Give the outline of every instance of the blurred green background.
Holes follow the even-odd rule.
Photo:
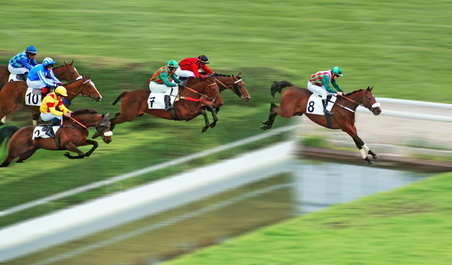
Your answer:
[[[201,135],[202,117],[188,122],[162,120],[146,115],[131,122],[117,125],[111,145],[101,144],[90,158],[79,160],[67,160],[61,151],[52,152],[40,150],[26,162],[0,170],[0,210],[34,199],[79,186],[261,133],[261,122],[267,119],[269,104],[279,100],[271,98],[269,89],[273,80],[286,80],[304,88],[309,75],[320,70],[326,70],[337,65],[343,69],[345,75],[337,81],[347,92],[375,85],[374,96],[450,103],[452,99],[449,86],[452,82],[451,68],[452,34],[452,2],[443,0],[427,2],[418,0],[400,2],[388,1],[265,1],[227,1],[223,2],[185,1],[166,2],[141,0],[96,2],[84,0],[78,1],[48,1],[41,2],[17,0],[3,3],[0,12],[0,63],[6,65],[9,59],[32,44],[38,49],[37,61],[49,55],[60,64],[72,60],[81,74],[89,74],[104,98],[100,104],[79,96],[73,102],[72,109],[91,107],[100,112],[113,114],[119,111],[119,105],[112,106],[111,102],[123,91],[147,87],[149,78],[153,71],[171,59],[179,60],[204,54],[208,56],[213,70],[223,74],[241,74],[253,99],[246,104],[227,91],[222,93],[225,103],[220,112],[218,126]],[[195,166],[284,139],[280,136],[185,165],[40,207],[0,220],[0,225],[5,225],[28,217],[57,209],[94,197],[135,185]],[[21,110],[10,116],[10,125],[24,126],[29,124],[28,111]],[[274,127],[288,125],[291,120],[277,117]],[[0,149],[0,159],[4,159],[5,151]]]

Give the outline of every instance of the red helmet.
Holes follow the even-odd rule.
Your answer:
[[[207,56],[203,55],[201,55],[197,57],[198,61],[205,64],[209,64],[209,62]]]

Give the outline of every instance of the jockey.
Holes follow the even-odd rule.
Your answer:
[[[63,98],[67,96],[67,92],[66,88],[62,86],[58,86],[55,91],[46,95],[42,101],[40,108],[40,116],[43,121],[51,121],[45,129],[47,135],[53,138],[55,137],[54,130],[53,132],[52,126],[57,125],[61,125],[62,115],[70,117],[72,111],[66,108],[63,102]]]
[[[324,113],[326,114],[333,115],[334,113],[327,110],[326,108],[330,99],[332,95],[336,93],[343,96],[343,91],[336,82],[339,77],[343,75],[341,68],[335,66],[329,71],[320,71],[315,73],[310,76],[308,83],[308,88],[312,93],[316,94],[321,95],[324,108]],[[330,82],[336,90],[330,87]]]
[[[169,110],[173,108],[171,104],[170,97],[172,87],[175,87],[179,85],[180,89],[182,87],[181,82],[175,72],[179,67],[178,63],[174,60],[170,60],[167,65],[160,68],[154,72],[150,80],[149,87],[152,93],[164,93],[165,110]],[[169,78],[173,79],[171,82]]]
[[[37,63],[34,58],[38,52],[34,46],[30,46],[26,48],[26,50],[16,55],[10,60],[8,65],[8,69],[11,74],[19,75],[23,75],[23,79],[25,82],[27,76],[29,72],[33,67],[37,65]]]
[[[41,64],[39,64],[32,68],[28,75],[27,80],[27,84],[30,88],[37,89],[43,89],[40,91],[44,94],[49,92],[46,88],[55,88],[59,85],[64,84],[57,78],[56,78],[53,72],[54,62],[52,58],[46,57]]]
[[[213,76],[214,72],[206,65],[209,64],[208,58],[204,55],[201,55],[196,58],[186,58],[179,62],[180,68],[176,70],[176,74],[181,77],[197,77],[202,76],[200,77],[205,77],[205,75],[200,74],[200,70],[202,70],[206,73]]]

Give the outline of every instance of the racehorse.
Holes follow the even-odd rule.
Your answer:
[[[129,121],[133,121],[137,116],[141,116],[145,113],[164,119],[189,121],[199,115],[203,115],[205,122],[205,127],[201,128],[204,133],[209,127],[212,128],[215,126],[218,119],[213,108],[222,106],[223,102],[217,85],[213,76],[204,78],[200,77],[191,78],[187,80],[186,87],[180,90],[179,95],[179,100],[174,101],[174,107],[172,110],[156,109],[149,109],[148,100],[150,93],[150,89],[144,89],[129,91],[125,91],[120,94],[112,104],[114,105],[122,99],[121,108],[121,112],[117,113],[110,121],[112,131],[115,125]],[[212,110],[213,123],[209,123],[205,108]],[[94,133],[93,138],[96,138],[98,135]]]
[[[312,121],[322,126],[332,129],[340,129],[350,135],[354,141],[362,156],[369,164],[374,164],[367,154],[371,155],[373,159],[378,159],[378,156],[371,150],[367,146],[358,135],[355,125],[355,112],[358,106],[361,105],[370,110],[375,116],[381,113],[380,103],[377,102],[372,92],[373,87],[354,91],[350,93],[338,97],[335,104],[332,109],[334,114],[328,117],[323,115],[317,115],[306,113],[307,105],[312,92],[305,88],[296,87],[289,82],[285,81],[277,82],[275,81],[271,87],[271,93],[274,98],[276,92],[281,93],[283,88],[288,87],[282,94],[279,108],[276,104],[272,103],[271,104],[268,120],[264,121],[261,129],[266,130],[271,128],[277,115],[287,118],[294,116],[300,116],[304,114]]]
[[[250,101],[251,97],[246,88],[246,86],[242,79],[242,75],[240,72],[237,76],[231,75],[226,75],[214,73],[214,77],[216,78],[216,82],[219,87],[221,92],[227,89],[231,90],[231,91],[244,101],[246,102]]]
[[[53,71],[56,77],[61,80],[66,81],[70,81],[75,79],[80,76],[80,75],[77,70],[73,65],[73,61],[72,59],[71,63],[66,63],[68,62],[64,61],[64,65],[59,66],[53,69]],[[10,73],[7,66],[2,65],[1,67],[0,65],[0,90],[8,81]]]
[[[10,139],[8,145],[8,155],[0,167],[7,167],[14,159],[18,158],[17,162],[20,163],[32,156],[38,149],[55,150],[67,150],[79,154],[74,156],[67,152],[63,155],[71,159],[78,159],[90,156],[98,147],[98,142],[93,140],[87,139],[89,133],[87,128],[95,127],[97,133],[102,136],[103,141],[108,144],[112,141],[111,137],[112,133],[110,127],[110,123],[108,118],[108,114],[100,114],[92,109],[82,109],[73,112],[70,118],[63,115],[63,124],[56,133],[55,138],[33,138],[38,132],[33,125],[20,128],[12,126],[7,126],[0,129],[0,146],[6,140]],[[93,147],[85,153],[76,147],[90,145]]]
[[[11,82],[7,82],[0,92],[0,119],[17,109],[18,105],[23,105],[32,111],[33,125],[36,125],[39,118],[39,106],[26,105],[25,100],[25,95],[28,87],[25,81],[13,81]],[[94,84],[88,76],[78,76],[75,80],[63,85],[67,89],[68,95],[65,100],[70,103],[77,95],[81,94],[84,96],[88,96],[97,102],[101,101],[102,97]],[[0,121],[0,126],[4,124],[4,123]],[[30,95],[33,99],[33,95]]]

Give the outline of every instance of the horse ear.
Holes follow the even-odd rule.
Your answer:
[[[73,65],[74,61],[73,58],[70,64],[71,65]]]
[[[236,76],[239,78],[241,78],[242,73],[240,71],[239,74]]]
[[[69,64],[65,61],[64,60],[65,65],[67,65]]]

